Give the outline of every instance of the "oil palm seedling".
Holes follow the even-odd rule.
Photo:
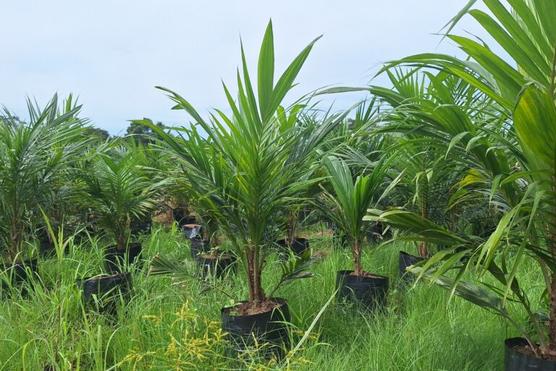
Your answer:
[[[396,70],[387,72],[394,89],[373,87],[369,89],[392,109],[385,113],[385,124],[378,132],[398,136],[403,135],[404,147],[411,146],[418,148],[417,153],[427,154],[429,166],[423,163],[419,166],[430,168],[430,164],[435,163],[442,168],[449,168],[460,177],[468,174],[477,175],[484,179],[494,178],[494,174],[507,173],[511,171],[511,158],[515,155],[503,147],[497,146],[499,139],[503,138],[508,144],[512,142],[512,138],[506,135],[507,117],[500,114],[500,108],[490,99],[482,94],[480,90],[455,76],[442,72],[436,74],[411,69],[406,71]],[[501,189],[506,192],[506,197],[513,198],[516,190],[509,186],[505,186]],[[476,191],[475,197],[484,200],[486,196]],[[415,168],[416,164],[408,164],[409,171]],[[423,200],[418,194],[413,197]],[[452,202],[456,204],[457,194]],[[427,160],[420,155],[421,161]],[[420,171],[415,171],[416,176]]]
[[[222,277],[226,273],[236,272],[236,256],[228,247],[226,241],[221,238],[219,231],[218,219],[210,210],[195,204],[193,200],[191,206],[196,210],[196,223],[183,225],[182,230],[186,235],[189,240],[192,258],[196,261],[201,271],[202,276],[213,275],[218,277]],[[184,191],[190,193],[189,188]]]
[[[399,201],[398,205],[405,205],[408,209],[418,211],[423,218],[431,219],[440,224],[459,229],[489,229],[495,224],[496,214],[493,209],[483,207],[487,196],[479,190],[463,193],[453,191],[462,178],[470,179],[477,174],[482,174],[485,184],[497,174],[510,171],[512,154],[496,145],[495,136],[486,133],[497,133],[503,135],[506,120],[500,115],[496,104],[474,87],[456,76],[443,72],[435,73],[413,69],[393,69],[387,71],[393,90],[375,86],[370,89],[385,104],[383,125],[378,131],[382,134],[394,136],[398,140],[389,151],[396,152],[399,168],[404,170],[406,180],[398,190],[405,191],[404,199]],[[400,270],[405,269],[408,263],[415,263],[422,260],[400,252]],[[419,241],[419,256],[423,258],[433,246],[424,241]],[[503,186],[509,198],[515,196],[515,190],[510,186]]]
[[[207,122],[186,99],[167,89],[163,89],[177,105],[173,108],[185,110],[195,121],[191,129],[178,129],[187,139],[184,145],[159,129],[152,127],[162,138],[163,142],[181,162],[199,207],[210,210],[236,255],[240,259],[246,275],[249,295],[247,300],[222,309],[222,326],[237,342],[248,341],[253,335],[264,335],[264,339],[274,342],[283,342],[287,337],[283,320],[289,320],[286,300],[267,296],[262,281],[262,272],[266,265],[270,248],[274,242],[268,236],[276,223],[277,213],[296,201],[300,193],[313,182],[305,176],[308,167],[306,163],[315,159],[315,149],[326,137],[336,124],[336,120],[330,120],[315,129],[295,130],[296,120],[287,120],[289,127],[281,127],[279,116],[289,117],[301,108],[296,104],[290,109],[281,108],[282,101],[294,85],[294,81],[308,56],[316,40],[312,42],[292,61],[279,78],[275,80],[274,38],[271,23],[268,24],[260,50],[257,73],[256,94],[250,75],[243,49],[241,53],[242,63],[237,75],[237,101],[224,84],[224,90],[229,106],[229,115],[223,110],[216,110]]]
[[[307,218],[309,202],[318,194],[319,190],[317,181],[318,177],[317,172],[319,168],[317,161],[306,161],[304,165],[308,166],[303,175],[306,181],[311,181],[314,183],[298,192],[296,202],[289,203],[281,212],[282,217],[279,223],[278,228],[285,231],[285,237],[276,241],[279,247],[281,248],[280,253],[282,257],[288,257],[292,251],[296,256],[302,256],[306,250],[310,248],[309,240],[299,235],[300,224]],[[303,110],[301,105],[297,105],[288,116],[283,109],[279,109],[277,117],[280,130],[285,133],[289,131],[288,135],[296,135],[291,132],[296,130],[302,135],[307,136],[312,131],[316,131],[321,124],[340,119],[340,115],[328,112],[324,113],[307,107]],[[325,145],[320,145],[317,150],[321,152],[326,150]],[[282,138],[287,139],[286,134]],[[332,134],[329,139],[333,139]]]
[[[191,256],[199,265],[203,273],[214,273],[220,277],[235,261],[235,257],[220,246],[218,219],[214,214],[214,209],[204,207],[196,198],[192,196],[195,192],[190,181],[182,174],[188,170],[178,162],[176,168],[162,170],[168,181],[165,188],[170,192],[172,200],[182,200],[181,205],[187,204],[186,208],[173,209],[185,212],[180,215],[173,214],[178,217],[177,222],[180,229],[189,241]],[[172,138],[182,146],[189,146],[188,141],[200,139],[195,133],[188,139],[182,136]],[[159,152],[170,161],[176,161],[175,155],[166,151]],[[137,123],[150,124],[150,122],[142,120],[136,120]],[[210,152],[208,144],[205,149]]]
[[[477,199],[475,195],[482,195],[485,203],[501,213],[495,231],[486,236],[482,236],[450,230],[408,211],[395,210],[382,213],[381,218],[413,235],[416,239],[443,244],[451,248],[437,253],[423,266],[414,268],[415,272],[451,289],[455,293],[504,317],[517,327],[524,337],[508,339],[506,343],[506,369],[553,369],[556,362],[556,251],[554,247],[554,188],[554,160],[556,132],[555,82],[556,72],[556,25],[551,20],[556,18],[556,8],[553,2],[540,0],[510,2],[510,8],[497,0],[485,0],[492,16],[474,8],[468,12],[509,56],[514,65],[496,54],[486,45],[465,37],[449,35],[471,59],[463,60],[440,54],[416,55],[394,62],[390,65],[408,64],[443,70],[476,90],[485,99],[490,100],[497,111],[495,118],[500,125],[500,130],[492,130],[492,120],[486,121],[471,133],[460,134],[449,139],[454,143],[465,141],[476,161],[468,161],[468,172],[459,184],[458,197]],[[545,278],[545,298],[533,298],[520,284],[520,272],[525,264],[537,263]],[[526,325],[508,309],[508,302],[518,303],[529,318]],[[474,274],[475,282],[462,281],[465,272]],[[487,138],[492,141],[491,145],[474,146]],[[496,280],[497,285],[486,284],[487,278]]]
[[[447,225],[452,217],[449,207],[449,201],[450,189],[456,182],[458,171],[452,160],[444,156],[444,152],[435,147],[419,141],[405,138],[399,140],[397,144],[387,151],[395,152],[395,167],[403,170],[403,176],[397,188],[397,194],[405,200],[405,208],[413,211],[425,218],[432,220],[441,225]],[[425,241],[419,241],[417,248],[417,257],[405,251],[400,251],[399,260],[399,276],[409,278],[406,274],[407,267],[411,266],[428,258],[435,248],[441,248],[441,246],[433,246]]]
[[[369,273],[363,270],[362,263],[363,241],[365,233],[363,223],[368,208],[376,206],[391,190],[399,180],[399,176],[388,184],[388,168],[386,160],[378,163],[364,174],[354,177],[347,163],[335,157],[331,156],[326,158],[324,162],[333,192],[323,191],[323,202],[318,204],[341,229],[347,237],[352,250],[353,264],[353,270],[342,270],[337,273],[337,286],[339,298],[348,298],[361,303],[369,309],[381,308],[385,306],[388,287],[388,278],[377,274]]]
[[[374,97],[360,102],[347,112],[354,111],[354,116],[343,120],[341,124],[337,126],[331,137],[333,137],[320,148],[321,154],[329,153],[333,153],[344,161],[354,173],[363,172],[367,169],[373,167],[384,156],[384,150],[388,145],[388,136],[377,134],[376,129],[380,121],[380,115],[378,102]],[[365,227],[367,238],[370,242],[383,238],[383,232],[381,224],[376,223]],[[327,213],[323,213],[324,217],[328,220],[334,232],[334,236],[339,245],[346,246],[347,238],[342,228],[332,221],[327,218]]]
[[[304,205],[292,205],[284,214],[284,222],[286,233],[286,237],[282,239],[276,240],[281,249],[288,249],[280,252],[289,255],[289,251],[291,251],[295,254],[299,255],[310,248],[308,239],[299,236],[298,233],[300,221],[300,215]]]
[[[55,95],[43,109],[28,100],[29,123],[20,121],[7,111],[0,119],[0,203],[0,243],[4,260],[16,270],[21,270],[24,264],[36,269],[36,260],[23,260],[30,258],[31,252],[25,247],[32,246],[29,241],[34,232],[32,227],[39,224],[42,219],[42,211],[49,213],[59,203],[64,202],[61,198],[65,193],[54,192],[62,178],[70,171],[72,163],[78,158],[85,142],[82,138],[83,121],[78,118],[80,108],[70,96],[61,106]]]
[[[93,152],[84,162],[81,176],[86,203],[84,206],[89,208],[96,217],[98,225],[103,229],[106,238],[112,246],[107,250],[107,268],[111,271],[118,270],[117,263],[127,256],[126,262],[131,262],[137,259],[141,251],[140,243],[133,241],[132,230],[131,228],[133,221],[140,220],[147,216],[154,207],[158,190],[162,183],[153,181],[149,176],[145,167],[146,161],[144,152],[138,147],[127,147],[109,144]]]
[[[202,208],[199,214],[199,224],[195,224],[189,225],[191,229],[188,236],[191,242],[192,255],[193,257],[197,256],[199,252],[207,253],[213,250],[218,254],[218,247],[220,243],[219,233],[217,220],[209,213],[204,212]],[[187,225],[183,228],[187,227]]]
[[[98,224],[104,232],[105,238],[112,245],[104,252],[106,269],[109,273],[78,279],[77,284],[83,292],[83,298],[88,307],[94,306],[99,312],[111,315],[115,314],[119,298],[128,299],[132,286],[132,277],[130,271],[122,271],[139,260],[142,248],[140,242],[133,241],[132,226],[134,220],[140,220],[150,213],[154,206],[158,188],[161,184],[153,181],[147,174],[145,167],[146,161],[145,154],[140,147],[130,145],[122,146],[108,141],[105,145],[91,150],[81,164],[81,172],[82,192],[80,200],[85,202],[84,207],[92,211]]]
[[[158,189],[156,190],[155,207],[151,208],[143,217],[132,219],[132,234],[146,234],[151,232],[154,216],[167,208],[167,201],[173,194],[174,185],[172,182],[173,178],[171,174],[175,171],[169,158],[162,152],[149,142],[145,144],[133,142],[132,148],[136,148],[142,155],[144,164],[143,167],[145,176],[153,177],[158,180],[157,174],[160,173],[168,174],[164,181],[158,184]]]

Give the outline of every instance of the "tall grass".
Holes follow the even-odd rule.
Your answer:
[[[262,362],[247,355],[239,358],[228,352],[219,323],[221,307],[232,303],[223,292],[233,293],[239,299],[244,299],[248,292],[243,279],[233,275],[208,283],[195,277],[178,282],[169,277],[147,276],[148,262],[133,272],[134,293],[130,302],[119,310],[116,319],[94,314],[84,308],[75,281],[80,278],[96,275],[102,271],[101,242],[88,240],[80,244],[70,244],[68,253],[61,261],[54,258],[41,260],[40,271],[41,281],[35,280],[31,294],[23,295],[16,289],[4,291],[0,304],[0,370],[70,370],[217,369],[256,369],[335,370],[493,370],[502,368],[503,339],[513,334],[497,317],[458,298],[449,301],[448,293],[439,288],[419,284],[414,288],[402,288],[396,279],[392,279],[388,313],[377,315],[361,314],[354,308],[340,307],[334,303],[328,307],[299,351],[280,365],[273,361]],[[333,249],[331,238],[312,235],[313,248],[327,255],[314,267],[315,277],[298,281],[279,290],[278,295],[288,299],[292,316],[292,341],[297,342],[334,291],[336,270],[350,267],[349,250]],[[186,262],[193,270],[188,245],[175,228],[169,231],[158,229],[144,238],[145,255],[148,260],[158,253]],[[393,277],[397,275],[397,245],[364,255],[363,264],[365,269]],[[270,282],[278,280],[279,267],[271,262],[265,278]],[[533,290],[536,276],[532,274],[529,284]]]

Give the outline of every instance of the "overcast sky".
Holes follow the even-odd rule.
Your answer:
[[[269,1],[239,0],[217,1],[159,0],[36,1],[20,0],[14,1],[2,0],[0,30],[0,103],[22,117],[26,116],[25,97],[30,96],[43,105],[53,93],[77,95],[84,106],[83,114],[97,126],[116,134],[124,132],[130,119],[147,117],[169,123],[188,122],[184,113],[170,111],[170,101],[153,86],[160,85],[173,89],[188,98],[203,114],[213,107],[225,107],[220,79],[232,83],[239,60],[239,39],[243,39],[251,66],[255,66],[257,53],[265,27],[269,19],[273,19],[278,69],[290,60],[314,37],[323,34],[298,78],[299,85],[292,94],[299,95],[326,85],[366,85],[381,63],[415,53],[429,51],[457,54],[456,48],[447,40],[439,45],[440,37],[434,34],[464,6],[467,0],[294,0]],[[482,36],[472,19],[466,19],[458,28],[458,33],[469,32]],[[336,98],[336,108],[347,107],[359,97],[352,95]]]

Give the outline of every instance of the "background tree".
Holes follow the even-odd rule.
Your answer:
[[[151,125],[156,127],[162,130],[166,128],[162,122],[154,123],[151,119],[147,118],[143,118],[142,120],[132,120],[126,130],[126,136],[145,146],[152,143],[156,140],[157,136],[155,132],[151,127]]]
[[[84,136],[91,138],[92,138],[93,142],[101,143],[104,142],[110,138],[108,131],[99,128],[93,127],[88,127],[84,128]]]

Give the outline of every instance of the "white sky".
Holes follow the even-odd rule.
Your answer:
[[[239,63],[239,40],[241,34],[252,69],[256,67],[256,58],[264,30],[269,18],[273,19],[278,68],[283,68],[310,40],[321,34],[325,35],[317,44],[298,78],[300,85],[291,94],[299,95],[326,85],[365,85],[383,62],[419,52],[442,52],[457,54],[455,47],[447,40],[439,45],[440,37],[434,34],[466,4],[467,0],[347,0],[340,1],[292,0],[273,1],[237,0],[220,1],[136,0],[91,1],[48,0],[0,0],[0,103],[22,117],[26,117],[25,96],[35,98],[42,106],[55,91],[62,95],[73,92],[84,106],[83,115],[91,119],[94,125],[108,130],[113,134],[123,133],[130,119],[146,117],[170,123],[187,122],[188,118],[182,113],[170,111],[171,102],[153,86],[160,85],[173,89],[187,98],[204,114],[212,107],[226,107],[221,85],[222,78],[233,87],[236,67]],[[458,28],[458,33],[469,32],[482,36],[481,29],[468,17]],[[355,95],[336,97],[336,108],[348,107],[359,97]]]

